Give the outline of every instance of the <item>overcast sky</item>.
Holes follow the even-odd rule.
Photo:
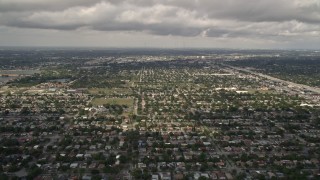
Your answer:
[[[172,47],[181,48],[186,47],[229,48],[281,48],[320,49],[320,0],[0,0],[0,46],[58,46],[111,47],[155,47],[168,48]]]

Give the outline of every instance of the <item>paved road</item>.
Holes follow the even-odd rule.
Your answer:
[[[295,83],[288,81],[276,78],[271,76],[256,72],[243,68],[236,67],[228,65],[223,64],[226,66],[233,69],[240,71],[242,71],[259,76],[274,81],[289,84],[287,85],[303,88],[310,91],[315,93],[319,93],[320,95],[320,88],[313,87],[301,84]]]

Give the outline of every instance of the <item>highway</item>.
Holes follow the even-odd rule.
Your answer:
[[[295,83],[288,81],[276,78],[271,76],[256,72],[243,68],[237,67],[232,66],[223,64],[223,65],[233,69],[236,70],[245,72],[258,76],[271,80],[276,82],[285,83],[289,85],[287,86],[292,86],[305,89],[315,93],[320,94],[320,88],[313,87],[301,84]]]

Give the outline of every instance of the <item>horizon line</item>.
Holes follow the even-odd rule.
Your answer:
[[[216,47],[148,47],[140,46],[134,47],[130,46],[126,47],[122,46],[123,47],[117,46],[112,47],[110,46],[105,46],[107,47],[99,46],[26,46],[6,45],[0,45],[0,50],[4,50],[1,48],[9,48],[34,49],[39,48],[48,49],[53,48],[51,49],[56,49],[60,48],[65,49],[91,49],[104,50],[102,49],[108,50],[112,50],[114,49],[119,50],[124,49],[131,50],[129,49],[135,50],[139,49],[154,50],[239,50],[244,51],[248,50],[259,51],[259,50],[264,51],[320,51],[320,48],[316,49],[317,48],[305,48],[307,49],[299,48],[236,48]]]

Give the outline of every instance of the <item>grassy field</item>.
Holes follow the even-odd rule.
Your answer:
[[[98,105],[109,104],[107,103],[111,104],[126,105],[129,107],[133,105],[133,99],[129,98],[105,98],[107,99],[103,98],[96,98],[92,100],[92,104],[96,106]]]
[[[279,94],[274,90],[267,90],[255,89],[251,89],[247,91],[249,92],[247,93],[254,94],[257,92],[264,94]]]
[[[89,88],[89,93],[94,95],[99,94],[109,94],[107,95],[112,94],[130,94],[132,93],[130,89],[124,88],[91,88],[90,90]]]
[[[23,93],[27,91],[27,88],[19,88],[13,87],[13,88],[6,86],[4,86],[0,88],[0,94],[9,94],[7,93],[12,92],[14,94],[19,94]]]

